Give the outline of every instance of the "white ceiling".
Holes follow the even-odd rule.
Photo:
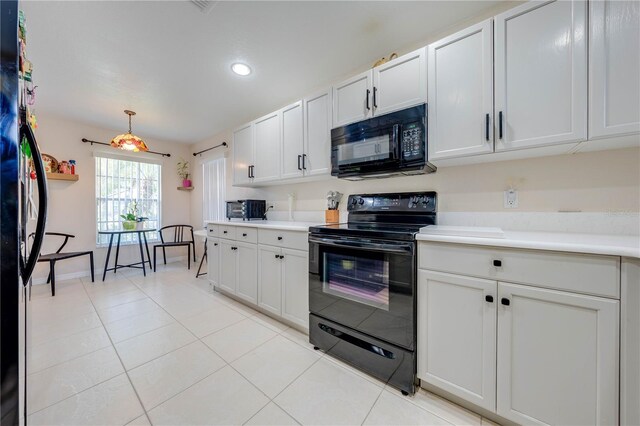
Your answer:
[[[34,63],[34,81],[38,86],[35,113],[50,112],[103,127],[126,130],[127,122],[123,109],[138,111],[133,123],[134,132],[142,137],[153,137],[185,143],[194,143],[280,107],[351,72],[362,70],[377,59],[394,51],[403,52],[451,26],[494,7],[498,1],[365,2],[302,2],[244,1],[217,2],[207,15],[189,1],[30,1],[21,3],[27,19],[28,58]],[[247,62],[255,72],[248,77],[235,76],[229,69],[235,61]]]

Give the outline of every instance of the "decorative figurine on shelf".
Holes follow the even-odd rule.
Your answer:
[[[335,224],[339,223],[339,213],[338,206],[343,194],[337,191],[329,191],[327,194],[327,206],[328,208],[325,212],[325,222],[329,224]]]
[[[185,188],[189,188],[193,185],[190,179],[189,180],[190,174],[190,162],[183,159],[185,158],[181,158],[177,163],[177,173],[179,177],[183,180],[182,185]]]
[[[61,161],[58,166],[58,172],[62,174],[70,174],[69,163],[66,161]]]
[[[149,218],[138,216],[138,208],[137,201],[133,201],[127,213],[119,216],[123,219],[122,226],[125,231],[131,231],[143,228],[144,222]]]

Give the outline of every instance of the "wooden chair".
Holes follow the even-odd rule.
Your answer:
[[[194,241],[193,227],[189,225],[170,225],[162,227],[158,230],[161,241],[161,243],[153,246],[153,269],[156,270],[156,254],[158,248],[162,248],[163,254],[164,264],[166,264],[166,248],[187,246],[188,250],[188,269],[190,269],[191,249],[193,246],[193,256],[194,262],[196,261],[195,240]],[[173,230],[173,238],[166,241],[163,234],[163,231],[172,232],[169,230]],[[185,240],[185,230],[187,234],[187,238],[190,234],[191,240]]]
[[[80,256],[89,255],[90,261],[91,279],[94,283],[94,268],[93,251],[67,252],[61,252],[70,238],[75,238],[75,235],[53,232],[46,232],[45,236],[52,236],[63,237],[64,240],[56,252],[42,255],[39,255],[38,262],[49,262],[50,270],[47,280],[47,283],[51,282],[51,288],[52,296],[55,296],[55,265],[57,261],[69,259]],[[29,236],[33,237],[34,233]]]

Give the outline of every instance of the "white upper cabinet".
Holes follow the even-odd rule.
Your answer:
[[[428,46],[428,133],[429,160],[460,157],[494,152],[493,83],[493,20],[486,20]]]
[[[281,178],[289,178],[300,177],[304,175],[302,163],[304,152],[304,136],[303,113],[303,106],[301,101],[297,102],[282,109],[281,113],[282,125]]]
[[[495,93],[496,151],[512,150],[522,148],[585,141],[587,134],[587,78],[586,1],[528,2],[495,17]]]
[[[331,170],[331,132],[330,134],[332,119],[331,112],[332,106],[331,97],[331,91],[324,91],[304,99],[303,103],[304,121],[304,150],[302,167],[305,175],[310,176],[325,175],[329,175]]]
[[[280,177],[281,145],[281,111],[277,111],[254,121],[254,126],[255,166],[252,171],[253,181],[256,183],[275,180]]]
[[[425,47],[392,60],[373,69],[373,76],[372,103],[374,115],[380,115],[425,103],[427,98],[427,56]]]
[[[333,87],[333,128],[370,118],[372,114],[372,86],[373,72],[369,70],[354,77]]]
[[[497,414],[518,424],[573,425],[618,425],[619,329],[619,301],[608,299],[500,282],[498,286],[499,300],[498,313]]]
[[[590,32],[589,81],[590,85],[589,114],[589,138],[598,138],[623,135],[640,132],[640,1],[604,1],[590,1]]]
[[[451,274],[420,270],[418,278],[418,367],[417,376],[424,381],[474,403],[488,410],[495,411],[496,383],[496,311],[497,285],[496,281]]]
[[[251,172],[251,167],[253,164],[254,155],[253,134],[253,127],[250,123],[233,132],[233,179],[234,185],[246,185],[252,183]]]

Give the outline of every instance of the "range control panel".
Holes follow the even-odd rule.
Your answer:
[[[409,192],[405,193],[372,194],[350,195],[348,201],[348,212],[409,212],[413,211],[418,212],[436,212],[437,196],[435,192]]]

